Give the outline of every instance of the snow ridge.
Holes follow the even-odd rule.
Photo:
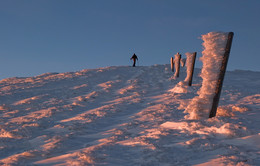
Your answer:
[[[186,93],[169,92],[180,80],[184,80],[187,72],[181,69],[179,80],[171,80],[172,73],[169,65],[156,65],[145,67],[139,66],[134,68],[125,66],[103,68],[64,73],[49,73],[34,77],[5,79],[0,81],[0,165],[16,166],[33,165],[73,165],[77,166],[84,165],[123,165],[127,166],[138,165],[197,165],[201,164],[210,165],[259,165],[260,152],[259,148],[260,104],[259,98],[260,94],[259,88],[260,72],[241,71],[227,72],[220,104],[219,114],[213,119],[190,120],[184,118],[184,111],[190,101],[194,97],[202,82],[201,78],[197,76],[200,70],[195,68],[193,84]],[[239,80],[240,84],[233,84]]]

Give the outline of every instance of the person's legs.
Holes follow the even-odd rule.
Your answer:
[[[136,61],[137,60],[134,60],[133,67],[135,67]]]

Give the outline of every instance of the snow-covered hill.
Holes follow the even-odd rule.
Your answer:
[[[237,71],[227,72],[222,91],[217,117],[204,120],[189,120],[184,118],[184,111],[192,98],[197,96],[196,92],[200,88],[202,79],[198,77],[200,70],[196,69],[192,87],[184,87],[176,84],[187,76],[183,68],[179,79],[171,80],[172,73],[169,65],[155,65],[147,67],[111,67],[67,73],[47,73],[39,76],[26,78],[11,78],[0,81],[0,165],[122,165],[126,166],[141,165],[179,165],[260,165],[260,72],[244,71]]]

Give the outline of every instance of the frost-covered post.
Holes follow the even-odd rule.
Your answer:
[[[188,65],[190,65],[189,69],[190,67],[189,76],[188,75],[188,71],[187,73],[188,79],[189,77],[188,84],[190,87],[192,85],[192,81],[194,70],[195,63],[196,57],[197,52],[194,52],[192,55],[191,64]]]
[[[209,118],[215,117],[216,115],[218,105],[221,92],[224,79],[225,74],[228,61],[231,48],[233,36],[234,34],[233,32],[229,32],[226,46],[225,51],[222,62],[218,78],[216,87],[215,94],[213,98],[213,102],[211,110],[209,116]]]
[[[201,88],[197,92],[199,96],[194,97],[185,109],[185,113],[189,113],[184,118],[191,119],[197,119],[213,117],[216,115],[216,111],[218,104],[221,89],[226,68],[228,55],[230,50],[233,33],[217,32],[210,32],[210,33],[202,35],[202,40],[204,41],[202,44],[204,48],[202,52],[202,57],[200,58],[203,64],[200,75],[202,78],[202,84]],[[223,54],[225,59],[223,62]],[[216,87],[220,87],[217,89],[216,91]],[[214,101],[215,104],[213,104],[213,99]]]
[[[171,58],[171,69],[173,73],[174,71],[174,60],[172,56]]]
[[[187,75],[184,81],[185,82],[190,86],[192,85],[192,80],[194,69],[196,57],[197,52],[196,54],[196,52],[192,53],[187,52],[186,54],[185,52],[186,58],[187,56],[186,63],[186,71]]]
[[[175,68],[175,72],[174,77],[179,77],[180,66],[181,54],[179,54],[179,51],[176,55],[175,53],[174,64]]]

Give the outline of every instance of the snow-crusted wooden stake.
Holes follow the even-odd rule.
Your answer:
[[[188,85],[191,86],[192,85],[192,81],[194,70],[195,63],[196,57],[197,52],[194,52],[192,58],[192,64],[190,65],[192,65],[190,74],[188,82]]]
[[[171,69],[173,73],[174,71],[174,59],[175,58],[171,57]]]
[[[179,61],[175,63],[177,63],[177,66],[175,76],[178,77],[179,77],[180,66],[181,54],[177,54],[180,56],[176,59],[176,58],[174,59]]]
[[[223,58],[222,64],[220,70],[219,76],[217,82],[216,90],[215,91],[215,95],[214,95],[212,107],[209,116],[209,118],[215,117],[216,115],[218,105],[221,92],[222,87],[225,74],[228,61],[231,47],[232,43],[233,36],[234,34],[233,32],[229,32],[226,46],[225,51]]]

